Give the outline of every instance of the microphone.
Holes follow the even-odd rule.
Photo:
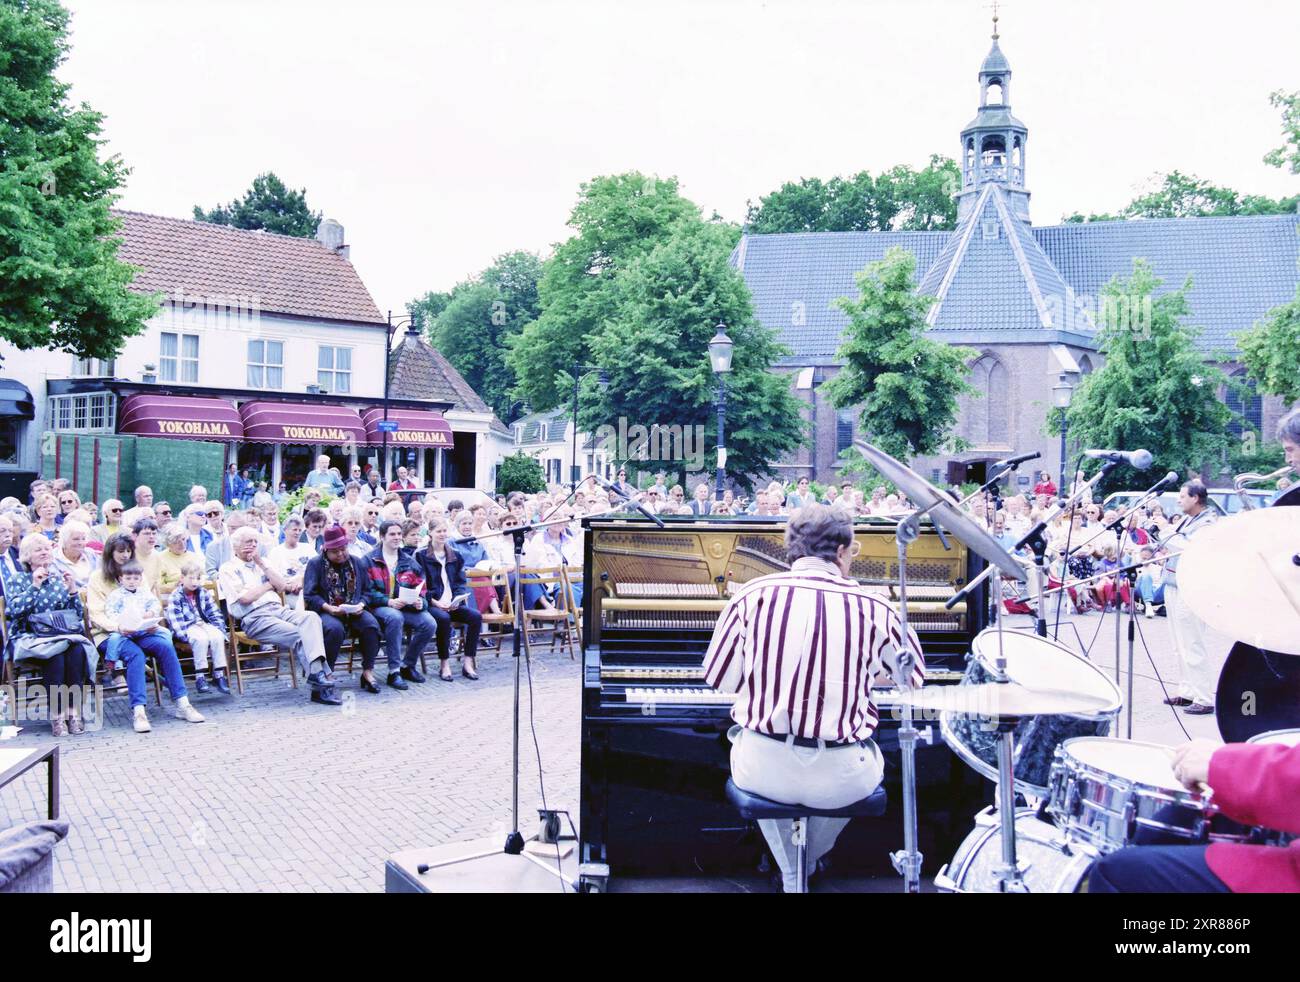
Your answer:
[[[1003,469],[1015,467],[1022,463],[1042,457],[1041,452],[1034,452],[1019,455],[998,461],[994,465],[995,468]]]
[[[1148,450],[1142,449],[1129,452],[1104,449],[1088,449],[1083,452],[1083,456],[1094,459],[1101,459],[1116,463],[1125,463],[1137,470],[1147,470],[1153,462],[1153,456]]]
[[[1173,471],[1169,471],[1164,478],[1151,488],[1151,493],[1157,494],[1172,487],[1178,486],[1179,480],[1179,475]]]
[[[607,491],[612,491],[644,516],[655,522],[658,527],[662,528],[666,527],[664,522],[656,515],[650,512],[640,503],[630,498],[616,486],[601,477],[593,475],[597,483]]]

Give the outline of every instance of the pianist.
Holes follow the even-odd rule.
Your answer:
[[[895,667],[902,622],[888,603],[867,593],[849,574],[857,549],[848,512],[815,503],[791,515],[784,536],[792,569],[746,582],[720,615],[704,663],[707,682],[720,691],[739,693],[733,709],[731,764],[733,779],[740,788],[769,799],[820,808],[841,808],[870,795],[882,780],[883,759],[872,737],[880,716],[870,697],[873,678]],[[791,822],[764,820],[759,825],[782,870],[785,891],[795,889],[795,851]],[[833,846],[847,819],[812,818],[807,829],[809,869]],[[919,641],[909,629],[907,640],[915,658],[912,684],[923,685],[924,669]]]

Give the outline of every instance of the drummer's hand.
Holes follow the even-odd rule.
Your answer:
[[[1173,761],[1174,776],[1186,787],[1195,791],[1200,784],[1208,783],[1210,760],[1212,756],[1223,744],[1209,739],[1198,739],[1175,749]]]

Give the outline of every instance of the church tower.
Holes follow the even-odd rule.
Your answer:
[[[994,182],[1001,187],[1014,216],[1029,223],[1029,193],[1025,188],[1025,159],[1027,127],[1010,112],[1010,65],[999,46],[998,17],[995,11],[993,18],[992,46],[979,70],[980,104],[977,115],[961,132],[961,155],[962,187],[957,196],[959,222],[967,216],[984,186]]]

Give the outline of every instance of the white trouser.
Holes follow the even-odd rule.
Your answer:
[[[1210,657],[1205,638],[1205,625],[1181,598],[1181,592],[1174,586],[1166,585],[1165,591],[1166,607],[1181,665],[1182,677],[1178,694],[1201,705],[1213,705],[1219,676],[1226,657]]]
[[[730,729],[732,777],[737,787],[772,800],[829,809],[844,807],[867,797],[880,785],[883,775],[883,757],[874,742],[827,748],[803,747],[776,740],[736,725]],[[758,824],[781,869],[786,893],[797,889],[797,846],[792,840],[792,821],[762,820]],[[849,819],[810,818],[806,828],[807,867],[811,872],[820,858],[831,849]]]
[[[206,672],[209,662],[209,654],[215,669],[224,670],[227,665],[226,640],[222,632],[214,625],[200,621],[188,628],[183,639],[191,646],[195,669],[199,672]]]

